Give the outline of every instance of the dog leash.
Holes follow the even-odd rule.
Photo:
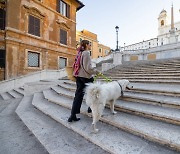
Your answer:
[[[100,73],[94,76],[94,83],[96,81],[98,77],[103,77],[104,78],[106,82],[112,82],[112,79],[109,78],[104,75],[105,74]],[[121,97],[125,96],[124,95],[124,93],[122,87],[119,83],[120,82],[116,81],[120,87],[121,89]]]
[[[106,82],[112,82],[112,79],[109,78],[104,75],[105,74],[100,73],[94,76],[94,83],[96,81],[98,77],[103,77],[101,78],[105,79]]]
[[[120,87],[121,89],[121,97],[123,97],[124,93],[122,87],[119,83],[120,82],[116,81]]]

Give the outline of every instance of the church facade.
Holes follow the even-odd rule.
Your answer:
[[[148,40],[144,40],[141,42],[140,42],[126,46],[125,45],[122,49],[121,47],[121,51],[126,50],[131,50],[133,51],[138,50],[151,48],[163,45],[179,42],[180,40],[180,21],[175,23],[174,21],[174,17],[173,6],[171,8],[171,23],[168,23],[168,20],[167,11],[163,9],[160,13],[158,19],[158,33],[157,38],[153,38]]]

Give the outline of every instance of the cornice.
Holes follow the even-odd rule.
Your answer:
[[[48,40],[45,40],[41,38],[28,34],[26,34],[16,29],[10,27],[6,27],[6,32],[9,31],[22,35],[28,37],[39,40],[40,41],[51,44],[58,46],[57,45],[61,47],[70,49],[75,50],[77,49],[75,47],[65,46],[61,46],[59,42],[52,41]],[[17,40],[21,41],[22,40],[17,39],[16,41],[18,42]],[[43,46],[40,48],[45,48]]]

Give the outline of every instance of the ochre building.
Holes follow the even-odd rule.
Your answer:
[[[91,42],[91,57],[93,58],[97,58],[107,56],[110,52],[111,51],[110,47],[108,47],[102,44],[99,44],[97,37],[97,34],[95,34],[89,31],[84,29],[85,30],[79,31],[76,32],[76,36],[77,46],[79,45],[81,41],[85,39]]]
[[[24,75],[32,72],[47,69],[54,69],[56,70],[64,67],[67,65],[72,65],[73,60],[76,53],[76,12],[84,6],[83,3],[78,0],[6,0],[1,0],[0,3],[0,80],[15,78],[18,76]]]

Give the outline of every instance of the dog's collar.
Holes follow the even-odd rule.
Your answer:
[[[121,89],[121,96],[122,98],[124,94],[123,91],[122,86],[120,85],[118,81],[117,82]]]

